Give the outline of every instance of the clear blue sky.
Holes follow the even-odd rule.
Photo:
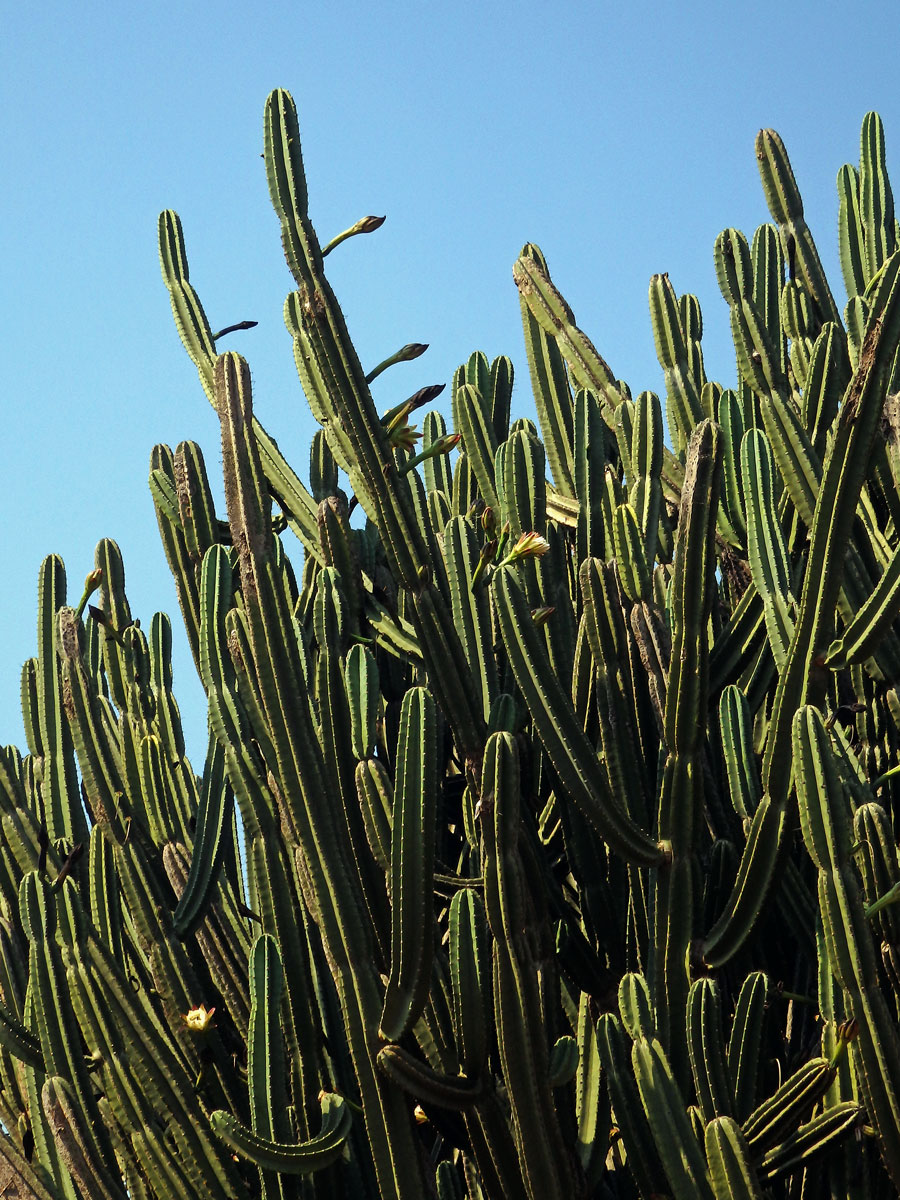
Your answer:
[[[378,234],[349,242],[327,260],[363,364],[373,364],[407,341],[430,342],[428,355],[381,378],[377,397],[385,408],[426,383],[443,381],[475,349],[510,355],[517,368],[516,413],[532,413],[512,265],[525,240],[539,243],[580,324],[631,389],[663,391],[646,309],[650,274],[668,270],[677,292],[695,291],[704,307],[706,369],[726,385],[735,379],[726,312],[715,283],[711,251],[716,233],[730,224],[751,233],[766,217],[752,145],[759,127],[775,127],[786,142],[832,287],[843,295],[837,261],[835,176],[842,163],[857,160],[860,119],[874,107],[886,120],[889,166],[900,158],[900,116],[894,2],[830,5],[759,0],[755,3],[417,3],[111,4],[50,2],[6,7],[0,51],[2,423],[0,642],[0,741],[24,744],[18,698],[21,663],[35,651],[36,572],[45,553],[63,555],[75,603],[99,537],[114,537],[123,549],[131,607],[146,629],[157,608],[180,620],[146,481],[153,443],[199,440],[215,477],[220,462],[217,423],[175,333],[157,262],[155,221],[161,208],[174,207],[183,219],[192,277],[215,328],[251,317],[260,327],[228,341],[251,361],[257,413],[305,478],[312,430],[280,313],[290,283],[260,161],[263,99],[277,85],[291,90],[298,104],[314,221],[324,241],[366,213],[388,214]],[[185,642],[178,637],[175,681],[196,766],[205,750],[205,708]]]

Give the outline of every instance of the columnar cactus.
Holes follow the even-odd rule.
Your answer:
[[[178,215],[159,217],[160,260],[178,331],[220,420],[227,514],[217,515],[199,445],[153,448],[149,483],[191,650],[208,702],[210,742],[199,774],[187,757],[173,689],[169,619],[156,613],[146,634],[130,611],[119,549],[103,540],[77,607],[68,607],[63,562],[51,556],[40,569],[37,655],[22,670],[27,752],[0,751],[0,1189],[49,1198],[439,1197],[501,1200],[798,1196],[891,1197],[900,1189],[900,935],[891,905],[900,895],[895,835],[900,724],[900,256],[880,118],[864,118],[860,164],[838,173],[841,266],[849,299],[842,317],[822,268],[783,142],[762,130],[755,147],[773,224],[719,235],[713,255],[734,338],[738,377],[730,388],[706,377],[700,304],[661,274],[649,281],[650,318],[667,395],[632,394],[577,325],[537,246],[526,245],[514,266],[537,419],[513,418],[513,363],[474,352],[451,379],[452,430],[431,404],[443,387],[428,384],[379,415],[370,385],[427,348],[412,342],[365,370],[324,272],[326,254],[384,219],[366,217],[322,246],[310,221],[296,109],[286,91],[267,100],[263,159],[295,289],[284,306],[300,382],[317,422],[307,488],[256,416],[247,362],[217,344],[248,321],[214,333],[191,278]],[[289,528],[303,545],[296,571],[280,536]]]

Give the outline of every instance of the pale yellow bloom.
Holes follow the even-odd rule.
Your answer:
[[[201,1005],[183,1015],[183,1019],[186,1024],[193,1032],[202,1033],[206,1032],[210,1025],[212,1017],[215,1011],[215,1007],[211,1008],[208,1011],[205,1006]]]
[[[505,557],[499,566],[506,566],[525,558],[542,556],[550,549],[549,544],[546,539],[535,531],[531,531],[521,534],[512,550]]]

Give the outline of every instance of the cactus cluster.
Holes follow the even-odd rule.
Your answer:
[[[200,447],[154,448],[149,483],[191,650],[209,703],[209,745],[201,773],[188,761],[172,684],[170,620],[156,613],[146,632],[129,611],[119,548],[103,540],[77,607],[68,606],[63,563],[52,556],[40,568],[37,654],[21,674],[28,753],[0,750],[0,1193],[50,1200],[287,1200],[291,1197],[516,1200],[784,1197],[889,1198],[900,1189],[900,874],[895,831],[900,817],[900,243],[877,114],[864,120],[860,162],[839,172],[840,259],[849,301],[841,314],[823,271],[781,138],[762,130],[755,146],[771,220],[751,240],[729,228],[715,241],[715,266],[736,346],[736,387],[706,379],[699,303],[659,274],[650,281],[650,316],[667,395],[630,394],[576,323],[537,246],[526,245],[514,266],[538,422],[512,418],[513,364],[475,352],[452,378],[452,432],[438,410],[414,417],[441,389],[429,385],[380,414],[369,387],[376,376],[426,349],[413,342],[366,372],[323,270],[326,253],[381,222],[367,217],[322,247],[310,222],[296,111],[288,92],[274,91],[265,105],[265,167],[295,288],[284,307],[300,382],[317,423],[306,487],[254,414],[248,364],[215,342],[249,322],[214,333],[190,278],[180,220],[172,211],[159,217],[160,260],[178,331],[221,423],[227,521],[216,512]],[[280,535],[291,530],[303,547],[296,573]]]

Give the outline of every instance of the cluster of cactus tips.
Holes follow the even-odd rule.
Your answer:
[[[273,91],[265,106],[265,168],[294,285],[283,310],[303,391],[317,423],[306,486],[255,415],[246,361],[216,344],[251,321],[213,331],[189,276],[181,221],[170,211],[158,221],[162,269],[178,331],[220,420],[227,515],[217,514],[197,444],[153,449],[149,484],[191,651],[208,701],[208,749],[200,774],[188,759],[173,687],[170,620],[158,612],[145,632],[129,608],[118,546],[103,540],[77,607],[68,607],[64,564],[52,555],[40,567],[37,653],[21,674],[27,752],[0,750],[0,1193],[49,1200],[280,1200],[334,1197],[460,1200],[716,1200],[769,1197],[887,1200],[900,1190],[900,757],[900,244],[878,115],[864,118],[860,162],[838,173],[842,313],[826,280],[783,143],[764,129],[755,147],[772,224],[718,236],[714,261],[737,352],[735,387],[706,379],[699,303],[659,274],[650,281],[650,314],[666,395],[630,394],[576,323],[534,244],[514,264],[537,421],[512,417],[513,363],[476,352],[453,374],[449,428],[430,385],[402,401],[393,382],[427,347],[412,342],[366,372],[322,268],[325,255],[383,220],[366,217],[322,247],[310,221],[296,110],[288,92]]]

